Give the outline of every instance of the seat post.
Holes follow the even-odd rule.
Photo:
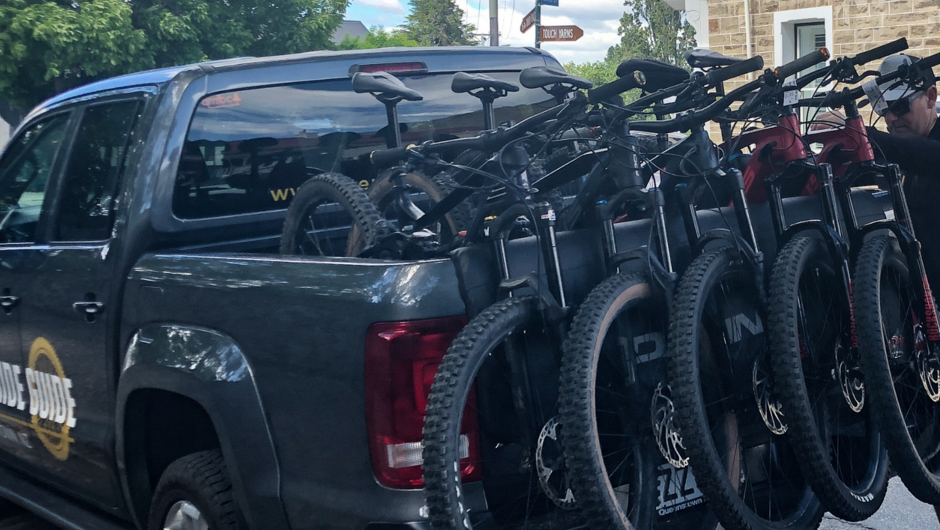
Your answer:
[[[495,128],[495,123],[494,102],[496,98],[494,95],[489,95],[485,96],[481,95],[480,98],[482,102],[483,106],[484,130],[491,130]]]
[[[397,105],[401,98],[394,98],[390,99],[383,99],[386,108],[389,133],[386,137],[388,149],[400,147],[402,142],[401,138],[401,134],[397,111]]]

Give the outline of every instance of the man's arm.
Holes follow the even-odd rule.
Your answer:
[[[940,141],[925,137],[904,137],[891,135],[868,126],[867,130],[875,151],[875,155],[879,157],[884,156],[888,162],[897,164],[906,171],[921,175],[930,175],[940,172]]]

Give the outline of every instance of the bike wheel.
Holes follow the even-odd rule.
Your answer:
[[[884,438],[892,466],[915,497],[929,504],[940,504],[940,406],[937,402],[940,397],[940,371],[936,351],[931,352],[926,339],[925,304],[914,288],[914,282],[926,280],[910,277],[908,266],[893,237],[874,237],[864,244],[858,257],[855,281],[855,297],[860,351],[873,415]]]
[[[647,279],[640,274],[612,276],[597,286],[582,303],[574,319],[565,344],[561,372],[560,415],[567,434],[562,438],[574,495],[581,505],[589,528],[619,530],[633,526],[638,528],[715,529],[717,521],[707,508],[686,461],[682,444],[673,422],[673,410],[665,379],[665,343],[668,318],[665,300],[655,293]]]
[[[367,246],[372,244],[377,236],[384,231],[384,221],[365,191],[351,178],[335,173],[323,173],[313,177],[299,187],[288,209],[280,243],[280,253],[291,255],[337,256],[354,256]]]
[[[851,521],[859,521],[870,517],[882,504],[887,488],[887,455],[865,400],[865,388],[861,374],[857,350],[852,346],[850,306],[841,272],[834,263],[825,242],[817,237],[796,237],[781,250],[774,265],[770,287],[770,316],[769,337],[774,378],[773,387],[782,407],[782,423],[776,424],[785,429],[791,444],[800,456],[798,460],[803,473],[826,508],[836,516]],[[773,399],[760,402],[762,418],[780,412]]]
[[[458,187],[451,176],[443,172],[431,178],[422,173],[406,173],[400,177],[400,185],[396,187],[394,180],[387,175],[381,176],[370,186],[369,197],[375,204],[378,210],[391,224],[399,229],[406,224],[410,224],[414,219],[402,210],[401,199],[403,193],[408,195],[415,206],[423,212],[427,212],[434,206]],[[468,229],[472,221],[472,214],[468,201],[462,201],[443,217],[434,231],[438,234],[440,243],[447,244],[455,239],[459,233]]]
[[[759,414],[756,396],[760,390],[754,383],[754,373],[767,347],[763,324],[766,320],[752,271],[743,263],[737,250],[727,248],[705,253],[694,260],[680,281],[669,331],[669,372],[680,429],[698,484],[723,527],[728,530],[815,528],[821,520],[823,508],[800,472],[796,455],[785,439],[772,433]]]
[[[554,413],[558,384],[557,365],[549,339],[543,331],[543,321],[534,297],[514,297],[492,305],[474,318],[455,339],[445,356],[436,375],[428,402],[424,431],[423,467],[431,527],[436,530],[470,529],[477,525],[500,529],[573,528],[580,524],[581,518],[568,485],[559,438],[564,432]],[[536,399],[531,402],[521,399],[527,393]]]

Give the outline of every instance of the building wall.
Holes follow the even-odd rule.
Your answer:
[[[746,57],[745,2],[749,2],[752,54],[763,56],[768,66],[780,63],[775,56],[774,14],[787,11],[831,6],[833,34],[830,50],[835,57],[854,54],[905,36],[910,46],[907,53],[923,57],[940,51],[940,0],[709,0],[708,25],[710,49],[727,55]]]

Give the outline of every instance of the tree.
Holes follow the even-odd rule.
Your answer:
[[[371,26],[367,35],[363,41],[358,36],[354,38],[347,34],[344,38],[336,47],[338,50],[369,49],[389,47],[414,47],[419,45],[416,41],[409,39],[403,30],[398,30],[386,31],[383,26]]]
[[[463,12],[456,4],[454,0],[412,0],[411,5],[412,9],[404,26],[405,32],[408,37],[423,46],[437,46],[468,45],[477,44],[472,35],[475,30],[474,26],[463,22]]]
[[[616,71],[617,63],[606,59],[601,61],[578,63],[570,62],[563,65],[564,69],[570,74],[587,79],[592,82],[595,87],[617,80]]]
[[[685,18],[685,13],[673,9],[662,0],[624,0],[627,9],[620,20],[618,31],[622,41],[608,50],[607,60],[616,64],[631,58],[648,58],[687,68],[682,56],[684,52],[696,46],[694,29]]]
[[[6,100],[15,111],[25,111],[44,99],[71,87],[101,78],[142,70],[245,55],[261,56],[331,48],[331,36],[342,20],[349,0],[225,0],[1,0],[0,5],[0,100]]]

